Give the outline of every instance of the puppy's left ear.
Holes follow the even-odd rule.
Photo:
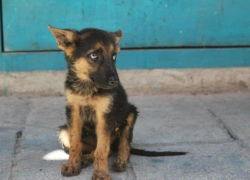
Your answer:
[[[120,30],[115,31],[117,32],[111,32],[111,33],[115,38],[117,44],[121,38],[122,40],[123,34],[124,33]]]
[[[68,30],[55,28],[49,25],[48,24],[48,28],[51,32],[55,38],[55,39],[58,44],[58,48],[64,51],[68,56],[75,48],[76,44],[78,40],[78,35],[76,30]]]

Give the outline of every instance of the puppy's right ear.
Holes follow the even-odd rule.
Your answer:
[[[55,28],[49,25],[48,24],[48,28],[51,32],[55,38],[55,39],[58,44],[58,48],[64,51],[65,51],[66,54],[69,55],[75,50],[76,44],[78,40],[78,35],[76,30],[67,30]]]
[[[123,33],[120,29],[115,32],[110,32],[115,38],[116,43],[117,43],[121,40],[119,39],[122,39],[123,35]]]

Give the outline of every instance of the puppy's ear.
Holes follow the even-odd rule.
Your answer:
[[[115,31],[117,32],[111,32],[111,33],[115,38],[117,44],[121,38],[122,40],[123,34],[124,33],[120,30]]]
[[[76,44],[78,40],[78,35],[76,30],[67,30],[55,28],[49,25],[48,24],[48,28],[51,32],[55,38],[55,39],[58,44],[58,48],[64,51],[68,55],[73,52],[76,46]]]

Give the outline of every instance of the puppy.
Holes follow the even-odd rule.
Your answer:
[[[94,172],[92,178],[94,180],[100,179],[105,180],[111,179],[108,168],[108,157],[111,151],[117,151],[117,157],[113,164],[114,170],[121,172],[126,169],[129,157],[131,153],[136,155],[153,156],[184,155],[184,152],[153,152],[135,149],[130,147],[133,135],[133,128],[138,114],[137,107],[128,102],[126,93],[119,80],[116,68],[116,58],[117,54],[120,50],[118,43],[123,34],[121,30],[114,32],[109,32],[97,29],[84,29],[80,31],[75,30],[54,28],[49,25],[47,26],[55,38],[59,48],[65,52],[68,69],[65,85],[67,124],[60,127],[59,134],[59,138],[64,148],[69,154],[69,159],[61,168],[62,175],[67,176],[74,176],[79,174],[82,168],[86,167],[89,163],[94,162]]]

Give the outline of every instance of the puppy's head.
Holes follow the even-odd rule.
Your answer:
[[[76,74],[81,80],[90,81],[96,84],[100,88],[109,89],[115,87],[119,82],[119,78],[116,69],[116,55],[120,50],[118,42],[122,37],[122,31],[120,30],[113,32],[109,32],[97,29],[84,29],[80,31],[66,29],[62,29],[54,28],[49,25],[47,26],[55,38],[59,48],[65,52],[68,64],[68,68],[76,73]]]

